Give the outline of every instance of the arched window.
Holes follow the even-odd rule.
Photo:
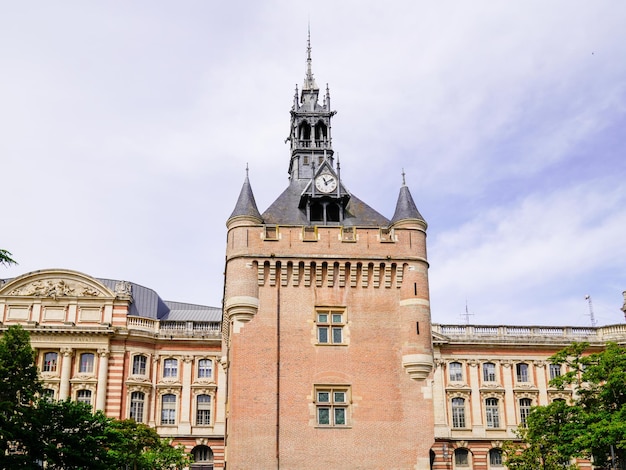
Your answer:
[[[129,418],[139,423],[143,423],[144,410],[145,398],[145,394],[142,392],[136,391],[131,393],[130,407],[129,414]]]
[[[92,404],[92,392],[89,390],[79,390],[77,391],[76,400],[77,402],[84,403],[90,405]]]
[[[494,448],[489,451],[489,463],[490,467],[502,467],[503,465],[502,453],[501,449],[497,448]]]
[[[194,463],[191,464],[190,468],[193,470],[213,470],[213,466],[214,458],[213,452],[210,447],[203,445],[199,445],[192,450],[192,454],[194,458]]]
[[[47,388],[42,390],[42,397],[48,400],[53,400],[55,396],[55,390],[53,389]]]
[[[166,394],[162,396],[161,403],[161,425],[172,425],[176,424],[176,396],[173,394]]]
[[[196,405],[196,425],[201,426],[209,426],[211,423],[211,396],[204,394],[197,396]]]
[[[326,126],[323,122],[319,121],[315,126],[314,130],[315,134],[315,139],[316,141],[325,140],[327,136],[327,130]]]
[[[57,370],[58,357],[58,353],[54,352],[48,352],[44,354],[43,366],[42,371],[45,372],[56,372]]]
[[[521,426],[526,426],[527,419],[530,413],[531,408],[532,404],[532,400],[529,398],[521,398],[519,401],[520,423]]]
[[[499,411],[499,400],[496,398],[486,398],[485,402],[486,424],[487,428],[500,428]]]
[[[79,369],[79,373],[93,373],[94,369],[94,361],[95,355],[92,353],[82,353],[80,356]]]
[[[463,377],[462,364],[458,362],[452,362],[448,364],[449,374],[449,380],[452,381],[462,381]]]
[[[136,355],[133,357],[132,374],[135,375],[146,375],[147,357],[144,355]]]
[[[299,129],[299,139],[301,140],[305,140],[307,141],[311,139],[311,126],[305,121],[300,124]],[[309,145],[304,145],[307,146]]]
[[[453,428],[466,428],[465,411],[465,399],[463,398],[457,397],[452,399],[451,403],[452,413],[452,424]]]
[[[455,467],[469,467],[470,463],[469,460],[469,451],[464,448],[459,448],[454,450],[454,459]]]

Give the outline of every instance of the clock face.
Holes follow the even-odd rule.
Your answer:
[[[322,174],[317,177],[315,181],[315,185],[317,190],[323,193],[329,193],[333,191],[337,188],[337,179],[333,175],[327,174]]]

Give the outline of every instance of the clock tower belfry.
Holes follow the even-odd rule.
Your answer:
[[[430,470],[430,451],[434,441],[434,411],[430,378],[433,368],[433,358],[426,247],[426,222],[418,210],[403,176],[395,211],[389,219],[347,190],[331,141],[330,122],[335,113],[331,109],[328,89],[321,105],[311,67],[311,47],[308,39],[305,82],[291,109],[289,183],[264,212],[258,211],[247,172],[235,209],[227,221],[223,338],[225,355],[222,362],[227,372],[226,469],[261,469],[376,468]]]

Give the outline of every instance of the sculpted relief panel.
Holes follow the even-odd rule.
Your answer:
[[[71,297],[76,297],[85,296],[94,297],[101,296],[103,293],[93,287],[81,282],[63,279],[48,279],[35,281],[16,288],[9,292],[9,295],[18,296],[32,296],[48,298]]]

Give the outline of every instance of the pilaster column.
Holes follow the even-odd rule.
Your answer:
[[[62,348],[60,351],[62,357],[61,368],[61,379],[59,391],[59,400],[64,400],[69,398],[70,385],[71,369],[71,361],[73,354],[72,348]]]
[[[514,391],[514,387],[516,380],[515,364],[508,360],[501,360],[501,366],[503,370],[503,383],[505,391],[504,400],[504,404],[505,421],[507,430],[515,427],[517,423],[516,412],[516,403]]]
[[[106,403],[107,380],[108,376],[108,361],[109,351],[105,349],[101,349],[97,351],[99,356],[98,367],[98,379],[96,395],[96,410],[100,410],[104,411]]]
[[[548,395],[547,391],[548,387],[548,383],[547,379],[548,369],[546,362],[541,360],[538,360],[533,363],[535,368],[536,384],[539,391],[538,402],[533,405],[545,406],[548,405]]]
[[[181,406],[181,415],[179,425],[179,433],[189,433],[191,429],[191,390],[193,356],[186,356],[183,358],[182,377]]]
[[[480,391],[480,387],[481,381],[480,377],[481,371],[481,363],[476,360],[469,360],[469,383],[471,390],[470,403],[471,401],[471,410],[472,426],[474,430],[474,434],[481,434],[484,429],[482,410],[482,397]]]

